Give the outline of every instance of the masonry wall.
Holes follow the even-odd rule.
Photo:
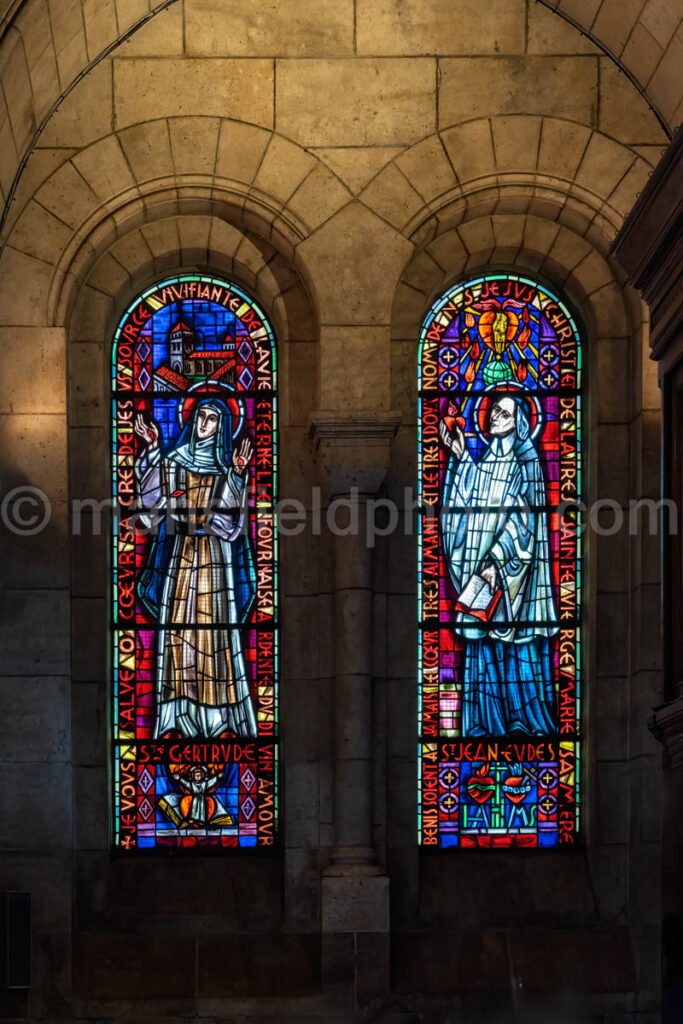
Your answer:
[[[588,540],[586,839],[576,854],[425,854],[416,848],[416,562],[414,537],[394,536],[378,544],[373,561],[373,838],[390,890],[391,925],[333,934],[345,978],[332,977],[323,949],[323,878],[334,842],[334,705],[335,583],[331,537],[306,534],[282,542],[282,843],[263,856],[198,860],[112,858],[109,843],[107,536],[73,535],[70,502],[108,496],[108,358],[115,319],[139,289],[175,269],[199,268],[230,276],[250,290],[272,316],[282,355],[281,492],[311,507],[313,489],[325,484],[323,453],[309,435],[313,416],[400,419],[381,491],[399,502],[416,477],[416,333],[435,296],[463,276],[490,267],[523,269],[564,293],[585,321],[589,362],[589,496],[628,501],[658,494],[659,392],[648,360],[646,315],[607,252],[668,137],[645,98],[596,44],[540,3],[500,0],[485,5],[441,0],[319,2],[176,0],[116,44],[150,9],[138,0],[25,4],[7,35],[0,161],[7,211],[0,262],[0,471],[4,491],[26,485],[43,489],[53,506],[49,528],[33,537],[3,536],[0,707],[0,889],[30,889],[34,897],[35,977],[29,1012],[36,1019],[118,1019],[123,1016],[341,1020],[372,999],[376,1013],[421,1013],[435,1021],[544,1006],[605,1024],[655,1020],[659,983],[659,755],[646,727],[649,710],[661,697],[658,539],[624,532]],[[661,11],[661,62],[678,39]]]

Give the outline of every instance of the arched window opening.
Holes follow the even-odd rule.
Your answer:
[[[576,515],[582,498],[581,337],[565,304],[540,283],[514,274],[492,274],[455,285],[434,304],[424,322],[420,338],[418,463],[420,508],[419,567],[419,842],[424,846],[471,848],[553,847],[577,844],[580,824],[581,706],[581,544]]]
[[[112,474],[115,509],[112,556],[113,588],[112,684],[114,846],[121,850],[197,850],[273,845],[277,828],[278,562],[274,511],[277,494],[277,396],[275,335],[257,303],[232,283],[206,276],[184,275],[155,284],[130,305],[117,327],[112,353]]]

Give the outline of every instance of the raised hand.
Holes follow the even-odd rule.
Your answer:
[[[155,448],[159,440],[160,432],[158,427],[153,420],[147,423],[141,413],[138,413],[135,420],[134,427],[134,432],[148,444],[150,448]]]
[[[240,447],[233,452],[233,466],[238,475],[243,475],[247,468],[253,454],[253,445],[250,438],[246,437],[242,440]]]
[[[490,565],[481,571],[481,576],[488,582],[492,595],[497,588],[497,573],[495,565]]]
[[[455,424],[451,432],[443,419],[441,421],[439,427],[440,438],[445,446],[450,449],[457,458],[461,457],[465,448],[465,437],[463,432],[459,425]]]

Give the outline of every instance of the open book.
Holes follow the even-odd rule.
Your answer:
[[[490,621],[502,596],[502,590],[499,588],[493,592],[487,580],[475,572],[469,580],[460,594],[455,606],[456,611],[468,614],[484,622]]]

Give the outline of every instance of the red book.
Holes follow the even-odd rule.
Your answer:
[[[487,580],[475,572],[469,580],[457,599],[455,607],[456,611],[464,613],[484,622],[489,622],[494,614],[502,595],[502,589],[492,590]]]

